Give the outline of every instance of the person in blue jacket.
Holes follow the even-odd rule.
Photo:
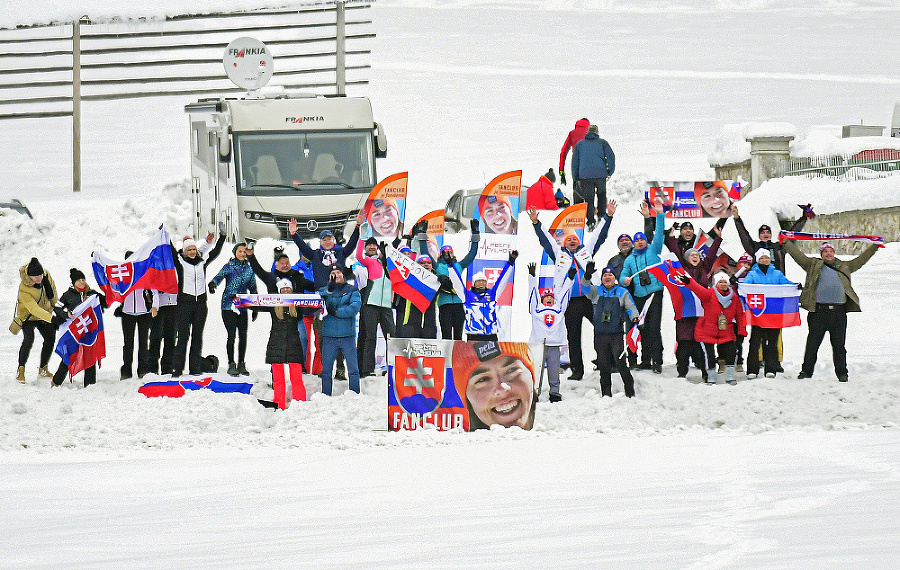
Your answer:
[[[257,294],[256,280],[253,269],[249,264],[246,243],[240,242],[233,247],[233,258],[229,260],[209,283],[208,288],[210,294],[214,294],[218,285],[224,280],[225,288],[222,294],[221,303],[222,318],[227,332],[226,349],[228,361],[228,368],[227,373],[232,376],[249,375],[245,362],[245,356],[247,347],[248,313],[246,308],[235,309],[232,300],[236,295],[246,293]],[[238,349],[237,360],[235,360],[235,340],[238,336]],[[254,310],[253,315],[255,321],[257,314]]]
[[[615,171],[615,156],[610,146],[606,140],[599,137],[599,129],[597,125],[590,125],[584,139],[578,142],[574,148],[572,161],[573,173],[578,180],[573,192],[576,203],[586,202],[587,206],[586,220],[589,228],[593,229],[595,222],[595,209],[594,202],[596,197],[596,208],[597,218],[605,210],[607,202],[606,195],[606,183]]]
[[[360,393],[360,377],[358,363],[356,341],[356,317],[362,306],[361,296],[358,288],[346,282],[345,268],[336,265],[331,268],[327,285],[318,290],[324,301],[325,313],[322,323],[322,392],[330,397],[332,390],[332,373],[338,350],[343,351],[348,371],[349,388],[356,393]]]
[[[656,373],[661,373],[663,350],[661,331],[661,322],[663,291],[663,284],[645,269],[659,263],[661,251],[664,243],[664,232],[665,220],[662,200],[658,197],[654,202],[654,210],[656,214],[656,224],[654,232],[653,243],[648,245],[647,236],[641,232],[636,233],[633,240],[634,246],[630,255],[624,262],[620,282],[627,287],[634,284],[634,302],[641,312],[647,302],[651,303],[645,317],[641,338],[641,358],[640,369],[652,369]]]
[[[759,353],[761,345],[765,364],[765,377],[774,379],[780,364],[778,357],[778,339],[782,328],[766,328],[755,325],[752,329],[749,342],[749,353],[747,359],[747,376],[751,379],[758,377],[760,366]],[[769,249],[762,247],[755,254],[756,262],[742,282],[748,284],[790,285],[798,286],[772,265],[772,255]]]
[[[471,239],[468,254],[461,260],[457,260],[451,245],[444,245],[437,260],[436,273],[441,284],[438,294],[437,304],[439,313],[439,317],[442,339],[462,340],[463,330],[466,316],[463,301],[456,293],[449,277],[450,268],[454,269],[458,274],[463,275],[465,270],[471,265],[477,254],[480,237],[479,220],[471,219]]]

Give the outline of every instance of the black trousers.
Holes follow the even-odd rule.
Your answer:
[[[652,298],[651,304],[646,313],[643,328],[641,332],[641,363],[646,364],[657,364],[662,365],[663,357],[663,348],[661,332],[661,321],[663,293],[660,291],[644,297],[634,297],[635,304],[639,312],[643,310],[645,304]]]
[[[68,367],[61,361],[57,370],[54,374],[52,381],[56,386],[60,386],[63,382],[68,374]],[[96,383],[96,365],[93,365],[84,370],[84,386],[86,387]]]
[[[150,314],[134,315],[122,313],[123,345],[123,363],[121,371],[124,377],[131,377],[133,364],[135,337],[137,332],[137,351],[138,355],[137,372],[138,376],[144,376],[151,368],[149,346],[149,336],[152,318]]]
[[[394,336],[394,322],[391,308],[371,305],[363,305],[360,324],[360,335],[363,339],[360,361],[360,377],[374,374],[375,364],[375,354],[377,342],[377,331],[379,324],[386,339]]]
[[[443,340],[462,340],[465,321],[465,311],[463,303],[452,303],[439,306],[439,321]]]
[[[706,354],[701,342],[687,340],[689,341],[678,341],[676,353],[677,371],[679,377],[686,376],[689,368],[690,360],[693,359],[694,364],[698,369],[706,371]]]
[[[735,341],[728,341],[721,344],[707,344],[706,347],[712,347],[711,353],[715,362],[715,353],[718,352],[718,358],[724,361],[728,367],[735,365],[736,345]]]
[[[39,331],[43,339],[41,350],[39,363],[40,367],[46,367],[53,352],[55,345],[55,340],[56,328],[51,323],[40,320],[27,320],[22,325],[23,340],[19,351],[18,360],[19,366],[24,366],[27,361],[34,343],[35,337],[35,328]]]
[[[754,325],[751,332],[749,343],[749,350],[747,358],[747,365],[746,369],[747,373],[758,374],[760,366],[759,355],[759,350],[762,346],[763,356],[765,363],[765,373],[777,373],[779,363],[778,354],[778,339],[781,329],[773,328],[762,328]]]
[[[584,375],[584,369],[582,345],[582,326],[583,320],[587,320],[593,327],[593,305],[589,299],[585,296],[572,297],[564,314],[569,349],[570,365],[573,374],[580,375]]]
[[[573,192],[575,203],[579,203],[583,202],[587,204],[586,222],[591,225],[595,224],[597,220],[601,219],[605,212],[607,203],[606,192],[606,177],[600,178],[592,178],[580,179]],[[594,203],[596,198],[596,208]]]
[[[467,334],[467,342],[490,341],[498,341],[498,334]]]
[[[174,350],[176,345],[177,335],[177,305],[166,305],[158,308],[156,317],[151,317],[151,326],[149,338],[149,367],[148,372],[166,374],[171,374],[173,369]]]
[[[173,360],[173,374],[182,374],[187,359],[189,374],[197,375],[201,374],[201,357],[204,328],[208,313],[205,294],[196,299],[187,299],[179,298],[177,309],[178,337]],[[190,351],[188,355],[188,345],[190,341]]]
[[[809,329],[802,368],[802,372],[807,376],[811,377],[814,371],[818,350],[827,332],[829,335],[832,349],[835,373],[839,376],[847,374],[846,350],[845,345],[846,338],[847,318],[845,305],[821,305],[817,303],[815,311],[808,313],[807,321]]]
[[[233,311],[229,310],[227,311],[222,311],[222,317],[225,327],[227,335],[226,344],[226,353],[229,364],[235,362],[244,363],[245,357],[247,346],[247,335],[249,318],[249,313],[245,310],[236,313]],[[238,357],[235,361],[234,354],[235,344],[236,338],[238,343]]]
[[[614,362],[624,383],[624,390],[627,397],[631,397],[635,395],[633,378],[624,355],[624,336],[621,332],[612,334],[597,334],[594,338],[594,343],[600,375],[600,381],[602,396],[612,396],[611,387],[611,371]]]

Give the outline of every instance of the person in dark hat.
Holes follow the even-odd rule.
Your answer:
[[[87,284],[85,274],[77,268],[71,268],[70,273],[71,287],[62,294],[54,306],[53,325],[58,327],[73,316],[72,312],[92,295],[99,296],[101,309],[107,308],[107,303],[104,295],[89,288]],[[59,366],[52,379],[52,386],[61,386],[68,372],[68,367],[61,360]],[[84,383],[85,387],[96,383],[96,364],[84,369]]]
[[[242,308],[235,310],[233,300],[236,295],[249,293],[253,295],[257,293],[256,281],[254,277],[254,271],[248,261],[247,244],[241,241],[233,247],[233,256],[209,283],[208,288],[210,294],[215,294],[216,288],[224,279],[225,285],[221,300],[221,312],[227,335],[226,348],[228,363],[227,373],[232,376],[249,375],[245,362],[249,314],[247,308]],[[235,358],[235,342],[237,338],[237,355]],[[253,311],[254,321],[258,313]]]
[[[333,266],[330,272],[328,284],[318,290],[324,301],[326,313],[322,321],[322,392],[330,396],[332,392],[332,374],[338,351],[343,352],[348,370],[349,388],[355,392],[360,393],[360,378],[356,348],[356,317],[361,308],[361,298],[358,288],[347,282],[348,274],[352,279],[352,272],[345,268]]]
[[[614,269],[610,267],[602,268],[599,285],[593,283],[592,278],[596,269],[595,264],[592,260],[585,269],[582,281],[587,296],[593,304],[594,344],[596,350],[602,396],[612,397],[611,375],[614,363],[622,378],[626,397],[635,397],[634,381],[624,356],[625,348],[624,336],[627,330],[626,325],[631,324],[637,325],[639,320],[639,312],[628,290],[617,284]]]
[[[573,151],[572,164],[572,172],[578,181],[573,191],[576,203],[583,202],[587,203],[586,221],[589,229],[593,229],[594,225],[605,210],[607,202],[606,189],[607,180],[612,176],[615,170],[615,156],[608,142],[604,139],[599,137],[599,129],[597,125],[591,124],[583,140],[577,143]],[[596,198],[596,208],[594,203]]]
[[[21,281],[19,286],[14,318],[8,329],[14,334],[23,333],[23,339],[18,356],[17,381],[25,383],[25,366],[34,342],[36,329],[40,332],[43,339],[39,364],[38,377],[46,378],[53,377],[47,368],[55,343],[55,328],[51,323],[53,316],[52,311],[57,299],[55,284],[49,274],[44,269],[36,257],[32,257],[30,261],[19,269]]]

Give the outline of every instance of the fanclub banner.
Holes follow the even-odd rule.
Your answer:
[[[441,210],[435,210],[424,215],[417,220],[416,225],[422,222],[427,222],[427,241],[428,253],[436,265],[441,249],[444,244],[445,218],[445,212],[442,208]]]
[[[401,229],[405,218],[408,176],[408,172],[402,172],[388,177],[379,182],[372,190],[364,206],[365,219],[368,223],[368,235],[360,236],[363,240],[373,236],[380,241],[391,242],[401,235]]]
[[[521,178],[522,174],[520,170],[499,175],[486,186],[479,199],[474,218],[480,221],[481,238],[479,242],[477,256],[467,271],[467,287],[471,287],[471,277],[480,272],[485,274],[489,288],[493,287],[506,265],[510,252],[516,249],[517,242],[518,215],[520,210]],[[500,325],[499,338],[504,339],[510,338],[511,330],[512,304],[514,285],[514,272],[508,276],[496,295],[498,321]]]
[[[234,297],[233,303],[236,308],[257,307],[275,307],[282,306],[318,309],[323,305],[323,301],[319,294],[297,293],[290,294],[239,294]]]
[[[533,425],[542,365],[542,353],[539,345],[531,346],[527,343],[486,341],[476,342],[424,339],[391,339],[388,343],[388,427],[390,431],[413,430],[424,428],[443,430],[458,429],[472,431],[498,425],[530,430]]]
[[[745,183],[739,176],[738,181],[724,180],[693,182],[695,181],[664,182],[650,181],[644,197],[651,206],[657,197],[661,197],[666,207],[666,217],[670,219],[725,218],[731,216],[730,207],[733,202],[739,200]]]

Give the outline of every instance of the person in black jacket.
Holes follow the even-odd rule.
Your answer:
[[[171,246],[179,283],[177,311],[178,337],[173,360],[173,377],[180,377],[187,362],[190,375],[201,375],[201,368],[203,333],[208,312],[207,303],[207,281],[205,273],[206,268],[220,253],[225,240],[224,223],[219,237],[208,258],[204,260],[195,241],[187,237],[183,242],[181,252],[176,251],[174,245]],[[213,233],[207,237],[207,243],[211,242]],[[191,342],[190,353],[188,357],[188,341]]]
[[[53,326],[58,327],[73,316],[72,311],[85,301],[92,295],[98,295],[100,299],[100,305],[103,310],[108,306],[104,295],[88,288],[84,272],[72,267],[70,274],[72,285],[66,292],[61,295],[54,308]],[[69,369],[62,360],[52,379],[52,386],[60,386],[63,382]],[[84,369],[84,383],[85,387],[96,383],[96,364]]]
[[[776,240],[772,242],[773,234],[772,228],[766,224],[761,225],[758,231],[759,241],[753,241],[745,226],[743,220],[739,215],[737,204],[732,204],[731,211],[735,226],[745,252],[755,253],[760,249],[768,249],[770,253],[771,264],[781,272],[785,273],[785,252],[783,246]],[[803,210],[803,215],[791,226],[791,231],[802,231],[808,219],[816,217],[810,203],[805,206],[800,206]]]

